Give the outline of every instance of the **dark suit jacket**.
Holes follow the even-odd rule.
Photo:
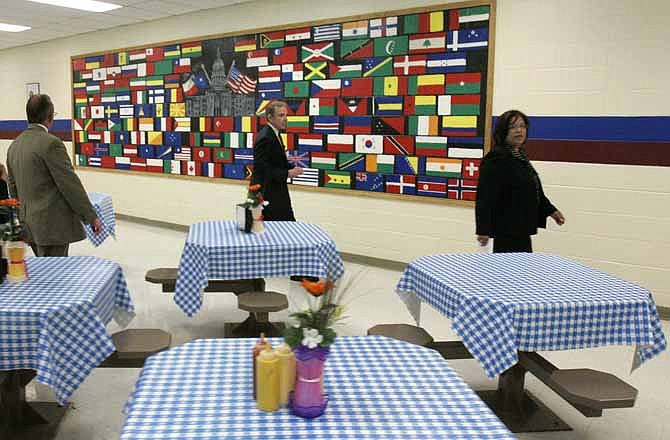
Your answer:
[[[476,234],[494,237],[504,237],[517,238],[536,234],[538,227],[546,228],[546,218],[556,210],[544,194],[538,175],[537,180],[538,188],[536,188],[532,171],[503,147],[496,146],[484,157],[481,166],[477,192],[476,207]]]
[[[87,194],[73,168],[63,142],[58,138],[46,132],[43,127],[31,123],[28,128],[15,139],[10,146],[7,155],[10,194],[22,201],[19,214],[26,231],[26,241],[42,246],[64,245],[84,239],[85,235],[82,222],[90,223],[97,217]]]
[[[264,209],[263,214],[265,220],[272,221],[295,221],[287,184],[288,170],[294,167],[287,159],[286,154],[278,138],[270,126],[266,125],[259,132],[254,143],[254,165],[252,177],[252,183],[260,184],[264,199],[270,202]]]

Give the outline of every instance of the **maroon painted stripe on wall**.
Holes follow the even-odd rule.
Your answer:
[[[0,139],[7,140],[13,140],[21,134],[23,130],[0,130]],[[72,141],[72,131],[50,131],[50,133],[64,141]]]
[[[529,158],[533,160],[545,161],[608,164],[633,165],[664,166],[670,166],[670,142],[632,142],[610,141],[577,141],[529,139],[526,146]]]

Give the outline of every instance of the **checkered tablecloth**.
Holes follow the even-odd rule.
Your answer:
[[[252,374],[251,351],[256,341],[252,339],[220,339],[198,340],[150,357],[144,367],[126,408],[127,417],[121,435],[121,440],[142,439],[333,439],[402,439],[511,439],[515,438],[502,423],[435,351],[380,336],[337,338],[325,365],[324,387],[330,398],[324,416],[309,420],[294,416],[285,408],[269,414],[258,410],[252,396]],[[281,342],[274,338],[273,345]]]
[[[87,236],[91,243],[96,247],[100,245],[110,236],[115,238],[115,215],[112,202],[112,198],[109,194],[92,192],[88,194],[89,198],[98,217],[102,221],[103,228],[100,234],[96,236],[90,224],[83,224]]]
[[[637,345],[634,365],[638,365],[666,349],[666,341],[653,299],[649,291],[632,283],[564,258],[536,253],[479,254],[436,255],[419,258],[408,265],[396,287],[397,291],[418,323],[420,302],[427,303],[452,320],[452,326],[472,354],[481,364],[489,377],[499,374],[517,362],[517,351],[533,351],[575,349],[608,345]]]
[[[209,221],[191,225],[181,258],[176,283],[174,301],[188,316],[192,316],[200,310],[202,303],[202,292],[209,279],[221,279],[228,280],[273,277],[286,277],[296,275],[312,276],[334,280],[340,279],[344,271],[343,263],[333,240],[318,225],[295,222],[265,222],[265,233],[255,234],[240,232],[235,221]]]
[[[104,326],[113,318],[122,326],[127,325],[134,315],[133,308],[123,273],[119,265],[113,262],[89,256],[45,257],[27,259],[29,279],[19,283],[4,282],[0,287],[0,370],[27,369],[36,370],[38,381],[51,387],[55,392],[59,403],[65,403],[90,372],[116,349]]]

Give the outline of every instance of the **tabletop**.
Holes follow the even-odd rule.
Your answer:
[[[92,192],[88,194],[89,198],[98,217],[101,221],[103,226],[101,233],[96,236],[90,224],[84,224],[84,227],[88,240],[96,247],[100,246],[109,236],[115,238],[115,214],[112,202],[112,198],[109,194]]]
[[[113,262],[89,256],[43,257],[26,259],[29,276],[28,280],[18,283],[3,282],[0,286],[0,370],[27,369],[36,370],[38,381],[54,389],[59,403],[65,403],[90,372],[115,350],[112,340],[104,326],[113,318],[121,326],[127,325],[135,314],[124,276],[119,265]]]
[[[286,277],[294,275],[314,276],[335,281],[340,278],[344,271],[343,263],[333,240],[318,225],[296,222],[265,222],[265,232],[260,234],[246,233],[238,229],[236,221],[207,221],[191,225],[181,257],[176,283],[174,299],[177,304],[188,316],[193,316],[202,306],[202,291],[210,279],[218,279],[229,280],[274,277]]]
[[[325,364],[324,387],[330,399],[324,415],[314,419],[305,419],[291,415],[286,407],[271,413],[259,411],[252,397],[251,351],[256,341],[252,339],[220,339],[198,340],[150,357],[141,372],[126,409],[127,416],[120,439],[235,439],[399,439],[511,439],[515,438],[492,412],[435,351],[381,336],[363,337],[337,337]],[[275,346],[279,339],[270,339]]]
[[[477,253],[426,256],[413,261],[408,265],[395,288],[418,323],[420,319],[420,303],[424,301],[452,320],[452,326],[470,352],[481,363],[489,378],[499,374],[517,362],[517,351],[563,350],[610,345],[637,345],[634,365],[638,365],[666,349],[666,342],[658,314],[650,292],[642,287],[565,258],[537,253],[506,253],[490,254]]]

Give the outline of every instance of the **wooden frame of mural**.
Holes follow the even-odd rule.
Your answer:
[[[274,99],[284,100],[288,107],[288,126],[283,138],[289,160],[306,171],[291,182],[295,187],[344,190],[352,194],[473,204],[481,159],[490,146],[495,0],[447,4],[275,27],[75,56],[71,58],[73,101],[73,142],[76,166],[123,171],[244,180],[253,173],[253,138],[264,122],[263,109]]]

